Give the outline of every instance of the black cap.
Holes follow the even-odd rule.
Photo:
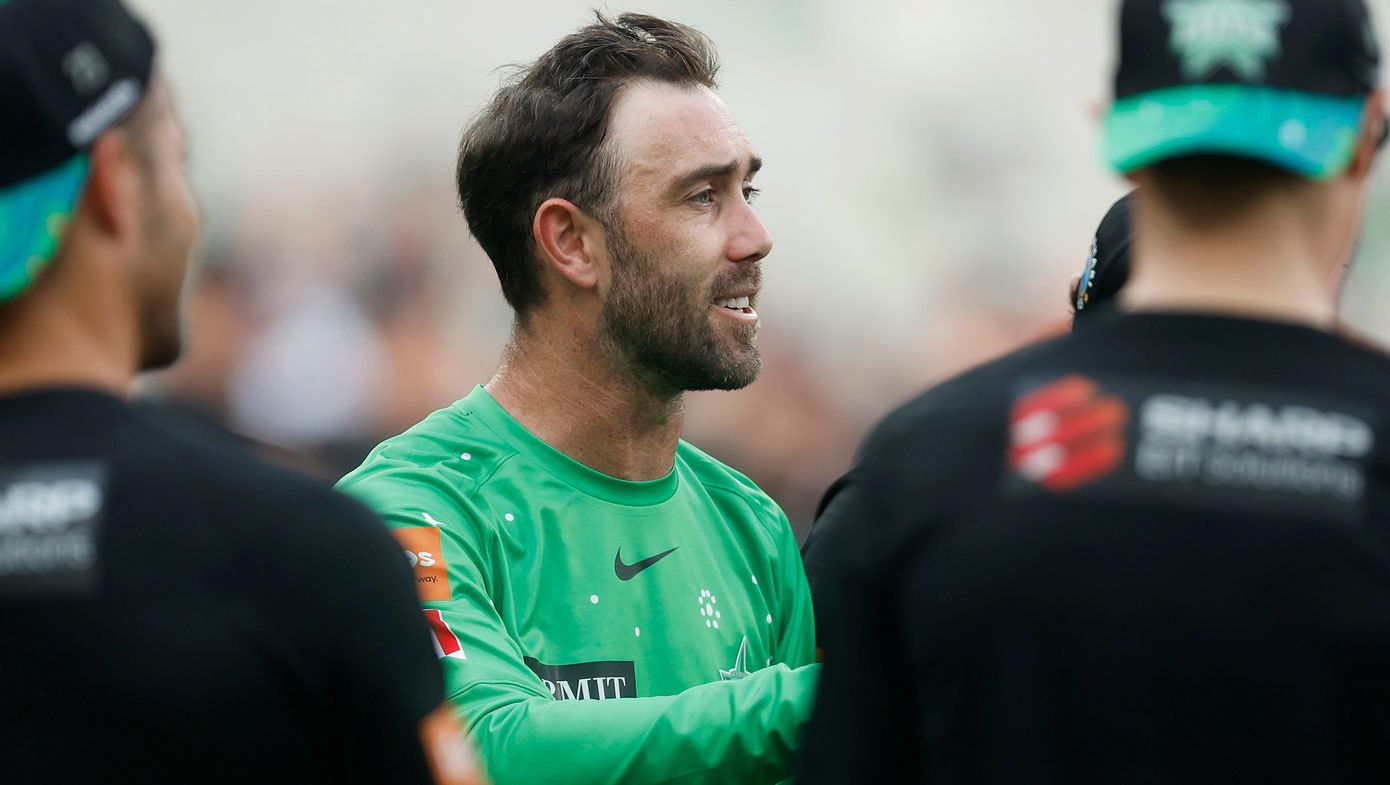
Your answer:
[[[1364,0],[1125,0],[1121,5],[1119,59],[1115,80],[1115,104],[1106,124],[1107,160],[1124,173],[1169,158],[1202,153],[1234,155],[1262,160],[1311,178],[1326,178],[1341,172],[1351,157],[1366,99],[1379,85],[1380,50]]]
[[[17,295],[29,286],[57,249],[63,224],[76,203],[87,174],[86,148],[101,134],[127,117],[143,99],[150,81],[156,48],[148,29],[117,0],[0,0],[0,303]]]
[[[0,0],[0,143],[0,189],[19,183],[65,162],[87,147],[98,135],[128,115],[143,95],[152,71],[155,49],[150,32],[117,0]]]
[[[1075,325],[1110,306],[1127,281],[1130,273],[1130,251],[1132,244],[1131,206],[1135,192],[1131,192],[1116,202],[1105,215],[1096,231],[1076,293],[1073,304]]]

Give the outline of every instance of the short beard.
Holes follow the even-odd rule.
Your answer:
[[[695,289],[687,279],[665,269],[656,258],[637,249],[620,224],[620,218],[608,222],[607,238],[613,270],[613,286],[604,304],[600,336],[608,353],[618,357],[622,366],[636,377],[637,382],[654,394],[674,396],[686,391],[741,389],[753,382],[763,367],[756,343],[757,324],[736,325],[738,348],[723,347],[709,321],[715,290]],[[760,267],[753,263],[735,280],[721,279],[714,289],[739,283],[757,288],[761,281]]]
[[[140,368],[141,372],[162,370],[173,365],[181,358],[184,346],[181,315],[175,317],[172,325],[168,324],[150,325],[145,328],[141,349]]]
[[[139,315],[139,368],[142,372],[162,370],[174,364],[181,358],[184,348],[184,290],[188,284],[188,251],[177,246],[165,228],[154,217],[156,213],[150,213],[145,224],[146,243],[140,269],[133,282]],[[152,204],[157,196],[152,189],[146,195]]]

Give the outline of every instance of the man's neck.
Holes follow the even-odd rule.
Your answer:
[[[134,378],[130,363],[116,356],[111,346],[94,339],[81,320],[66,318],[65,314],[56,310],[45,312],[43,306],[15,303],[11,312],[0,311],[0,396],[12,395],[33,389],[60,387],[94,388],[124,397],[128,394]]]
[[[1197,311],[1305,324],[1327,330],[1336,324],[1340,266],[1329,272],[1318,260],[1318,245],[1305,235],[1307,222],[1296,215],[1281,215],[1279,204],[1261,212],[1197,231],[1176,225],[1159,211],[1149,210],[1140,220],[1134,246],[1133,272],[1120,297],[1128,311]]]
[[[672,468],[684,416],[682,395],[656,395],[638,386],[633,378],[600,356],[594,342],[581,340],[572,333],[562,335],[518,329],[507,349],[500,369],[484,387],[523,427],[559,451],[596,471],[617,478],[635,481],[655,480],[667,475]]]

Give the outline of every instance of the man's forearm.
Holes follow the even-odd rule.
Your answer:
[[[723,783],[775,783],[789,777],[803,726],[810,717],[819,667],[814,665],[793,670],[777,665],[739,680],[699,685],[674,696],[593,701],[554,701],[518,695],[503,685],[476,684],[459,702],[466,712],[473,712],[473,732],[495,785],[619,785]]]

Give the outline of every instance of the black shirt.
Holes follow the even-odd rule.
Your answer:
[[[79,390],[52,390],[0,399],[0,783],[430,782],[419,733],[421,720],[442,702],[442,679],[402,553],[380,521],[358,504],[310,480],[263,465],[239,452],[191,440],[109,395]]]
[[[1286,324],[1192,315],[1111,315],[1101,325],[1014,354],[933,389],[889,416],[869,438],[856,465],[830,492],[807,546],[826,664],[797,783],[1383,783],[1390,782],[1390,462],[1386,432],[1390,403],[1390,359],[1330,334]]]

